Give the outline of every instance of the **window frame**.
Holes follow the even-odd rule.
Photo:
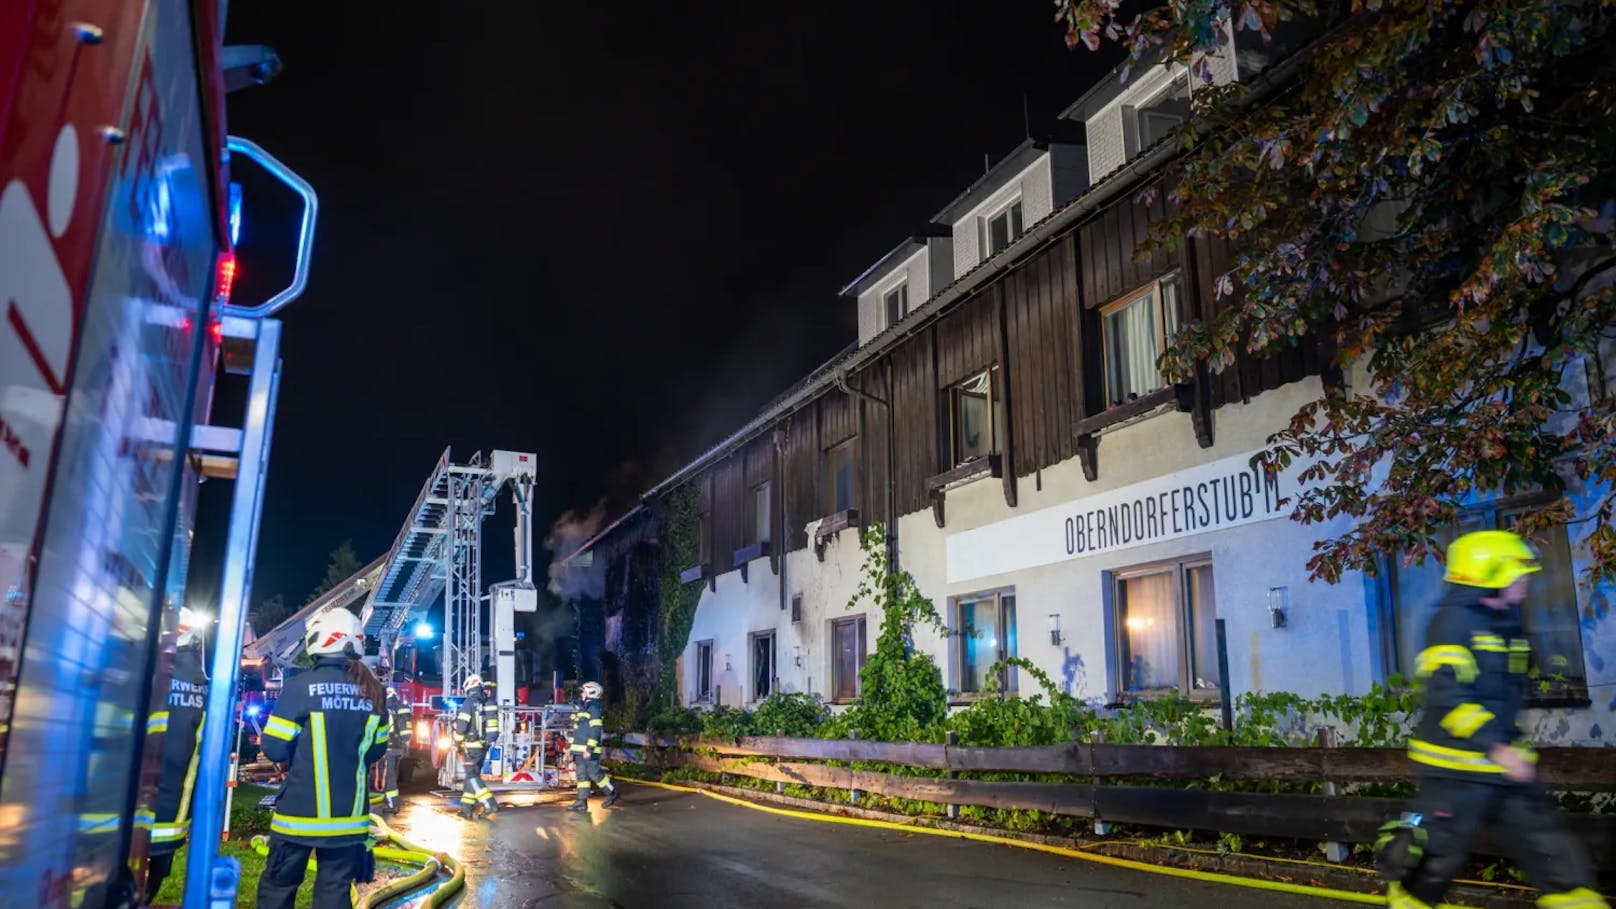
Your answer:
[[[1413,673],[1402,666],[1402,640],[1405,635],[1421,636],[1424,628],[1404,628],[1400,622],[1399,575],[1403,568],[1400,551],[1381,556],[1378,584],[1381,594],[1377,597],[1378,643],[1383,679],[1395,673],[1412,680]],[[1557,497],[1549,493],[1526,493],[1486,500],[1458,509],[1454,526],[1458,527],[1479,520],[1478,530],[1508,528],[1508,521],[1551,506]],[[1577,638],[1578,679],[1563,683],[1550,682],[1547,691],[1535,681],[1527,687],[1527,708],[1577,707],[1591,705],[1591,693],[1588,682],[1587,649],[1579,621],[1575,627]],[[1575,546],[1568,527],[1561,525],[1556,532],[1564,533],[1572,573],[1573,609],[1580,618],[1582,606],[1575,577]],[[1543,654],[1540,645],[1544,635],[1530,627],[1528,610],[1522,609],[1522,617],[1527,636],[1531,642],[1534,665]],[[1528,539],[1534,549],[1541,551],[1542,547],[1538,542]],[[1435,554],[1427,556],[1427,566],[1436,558]],[[1533,603],[1530,592],[1525,605]]]
[[[1102,374],[1102,391],[1106,409],[1119,407],[1173,384],[1162,373],[1160,362],[1169,338],[1181,328],[1185,320],[1185,284],[1182,270],[1175,269],[1127,292],[1098,308],[1097,318],[1101,347],[1100,367]],[[1108,319],[1147,296],[1152,297],[1152,322],[1155,349],[1150,363],[1157,382],[1154,388],[1132,391],[1133,398],[1121,399],[1113,392],[1116,382],[1111,334],[1108,330]],[[1176,318],[1174,326],[1169,331],[1164,288],[1171,287],[1176,299]]]
[[[965,689],[966,639],[961,609],[965,605],[993,601],[1000,635],[994,660],[986,669],[1001,660],[1018,656],[1020,622],[1014,614],[1019,604],[1015,587],[1011,586],[991,589],[950,597],[949,610],[951,646],[953,687],[963,701],[989,696],[985,689]],[[1019,692],[1019,671],[1014,667],[1007,667],[998,674],[999,694],[1017,696]]]
[[[828,514],[837,514],[857,508],[858,488],[857,459],[856,443],[858,437],[854,435],[825,448],[824,454],[827,471],[829,509]],[[846,503],[838,502],[836,456],[845,452],[847,460],[849,479],[848,497]]]
[[[977,218],[980,259],[984,261],[1006,249],[1026,234],[1026,226],[1024,193],[1019,189],[992,207],[984,210]],[[993,249],[992,224],[1001,217],[1006,218],[1007,240],[1004,247]],[[1015,219],[1011,219],[1011,210],[1020,207]],[[1019,231],[1015,230],[1019,221]]]
[[[904,279],[880,292],[880,296],[886,328],[894,325],[908,316],[910,309],[908,294],[908,280],[906,276]]]
[[[999,370],[996,364],[973,374],[968,378],[946,388],[949,427],[948,456],[950,467],[958,467],[978,457],[991,456],[999,451],[999,429],[997,415],[1000,391],[998,386]],[[961,408],[962,400],[967,396],[966,387],[986,377],[986,410],[988,443],[984,452],[964,458],[961,434],[963,421]]]
[[[1106,583],[1109,587],[1109,644],[1116,670],[1113,680],[1117,698],[1150,699],[1168,696],[1171,690],[1198,702],[1219,703],[1223,681],[1211,689],[1197,689],[1194,683],[1196,673],[1195,654],[1194,606],[1189,596],[1191,571],[1202,568],[1211,571],[1215,586],[1216,570],[1211,553],[1197,553],[1184,556],[1137,564],[1106,572]],[[1128,684],[1129,655],[1126,632],[1126,598],[1124,586],[1127,581],[1162,574],[1172,575],[1177,639],[1175,650],[1179,682],[1175,688],[1129,689]],[[1212,606],[1214,627],[1218,613],[1215,595]]]
[[[745,537],[748,545],[759,544],[768,545],[772,540],[772,527],[774,520],[773,491],[771,479],[764,479],[748,488],[747,503],[742,506],[745,510],[746,530]],[[767,516],[761,513],[766,506]]]
[[[849,703],[862,695],[861,675],[868,658],[867,645],[867,614],[858,614],[830,619],[830,681],[829,699],[831,703],[842,704]],[[855,640],[855,665],[852,682],[852,696],[843,698],[840,694],[841,686],[838,641],[839,628],[852,627]]]
[[[694,659],[695,689],[693,702],[699,704],[712,704],[714,695],[714,655],[716,648],[716,639],[709,638],[695,641]],[[705,680],[705,690],[702,686]]]
[[[760,703],[775,692],[779,688],[778,663],[778,638],[777,629],[771,628],[748,633],[748,659],[750,698],[750,703],[755,704]],[[758,667],[756,663],[758,643],[766,639],[769,643],[768,691],[760,694],[757,689]]]

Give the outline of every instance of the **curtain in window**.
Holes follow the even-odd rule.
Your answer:
[[[1191,644],[1193,688],[1199,690],[1217,690],[1220,686],[1218,667],[1216,632],[1216,611],[1212,568],[1209,564],[1190,568],[1186,571],[1191,622]]]
[[[1176,688],[1181,684],[1174,578],[1171,573],[1164,572],[1127,579],[1121,582],[1121,617],[1124,646],[1124,676],[1126,691],[1140,691]]]
[[[958,392],[959,448],[958,459],[960,463],[990,453],[992,446],[991,420],[989,392],[991,381],[989,375],[984,374],[961,386]]]
[[[753,638],[753,691],[755,700],[761,700],[768,697],[772,692],[772,685],[774,662],[774,635],[761,635]]]
[[[1154,293],[1150,293],[1105,316],[1105,339],[1111,404],[1118,404],[1159,387],[1161,383],[1156,367],[1157,360]]]
[[[989,670],[998,659],[1001,633],[996,598],[990,597],[982,600],[964,601],[958,603],[960,652],[960,690],[969,692],[981,691],[987,684]]]

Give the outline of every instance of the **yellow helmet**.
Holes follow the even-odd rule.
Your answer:
[[[1488,530],[1463,534],[1448,547],[1444,580],[1459,585],[1491,589],[1502,589],[1520,577],[1540,570],[1537,554],[1523,538],[1511,531]]]

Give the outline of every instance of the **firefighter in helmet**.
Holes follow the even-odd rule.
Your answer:
[[[472,818],[481,806],[484,820],[496,817],[499,809],[495,797],[482,778],[482,768],[487,749],[497,741],[499,730],[498,706],[494,703],[493,680],[484,681],[478,674],[472,674],[464,681],[465,698],[457,712],[453,727],[454,740],[462,755],[463,786],[460,811],[463,817]]]
[[[257,904],[264,909],[293,909],[312,852],[317,860],[313,909],[352,909],[352,882],[370,880],[373,864],[368,841],[367,771],[385,752],[389,737],[382,685],[363,662],[363,633],[356,615],[341,608],[322,611],[307,622],[304,647],[316,664],[288,680],[263,730],[263,751],[273,762],[290,765],[272,817],[268,858],[258,886]]]
[[[383,803],[380,810],[388,814],[397,814],[399,798],[399,770],[400,764],[411,743],[413,717],[411,708],[399,695],[395,686],[390,684],[386,690],[386,710],[389,721],[389,733],[388,746],[382,761],[382,789]]]
[[[181,608],[176,649],[167,695],[161,708],[151,713],[147,720],[147,736],[161,735],[158,787],[151,834],[150,864],[146,880],[146,903],[152,902],[172,868],[174,854],[188,838],[190,812],[208,684],[203,658],[204,618],[189,608]]]
[[[1444,579],[1450,585],[1427,629],[1425,644],[1417,659],[1416,678],[1424,687],[1423,712],[1407,750],[1416,767],[1419,789],[1409,812],[1383,827],[1376,849],[1377,864],[1388,880],[1388,904],[1396,909],[1429,909],[1439,904],[1457,873],[1463,869],[1474,840],[1488,821],[1507,828],[1511,857],[1542,892],[1538,906],[1563,909],[1609,909],[1605,900],[1593,889],[1589,861],[1579,841],[1570,834],[1536,774],[1535,757],[1516,724],[1528,691],[1530,649],[1520,612],[1530,575],[1540,570],[1535,552],[1521,537],[1509,531],[1489,530],[1462,535],[1448,547]]]
[[[587,801],[593,784],[608,793],[602,807],[610,807],[618,800],[619,794],[601,763],[604,730],[602,697],[603,689],[599,682],[589,681],[582,686],[580,692],[582,702],[574,717],[574,727],[572,743],[570,748],[576,772],[577,798],[567,809],[576,812],[587,812]]]

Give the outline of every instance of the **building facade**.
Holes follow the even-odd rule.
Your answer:
[[[1029,659],[1072,695],[1104,705],[1174,691],[1215,704],[1223,692],[1355,693],[1410,670],[1441,581],[1438,566],[1408,567],[1392,552],[1374,577],[1351,572],[1334,586],[1307,581],[1314,544],[1348,530],[1349,523],[1302,525],[1289,519],[1298,471],[1267,478],[1248,465],[1273,433],[1330,386],[1362,386],[1363,377],[1342,373],[1324,342],[1301,344],[1262,360],[1243,353],[1220,373],[1201,367],[1190,382],[1169,384],[1155,366],[1168,337],[1186,321],[1211,319],[1230,302],[1213,291],[1231,256],[1221,241],[1188,237],[1178,252],[1136,258],[1135,250],[1165,210],[1162,164],[1177,151],[1168,134],[1188,113],[1189,77],[1182,69],[1156,65],[1124,85],[1110,78],[1074,103],[1052,135],[1028,141],[841,291],[858,310],[858,343],[799,383],[738,432],[649,492],[647,502],[690,488],[699,501],[701,549],[680,580],[703,590],[678,672],[681,703],[751,706],[776,691],[810,692],[834,703],[852,700],[880,621],[871,602],[855,600],[863,566],[859,532],[877,521],[889,528],[892,556],[945,616],[949,634],[918,630],[915,645],[933,656],[956,703],[967,703],[996,681],[1003,690],[1034,694],[1037,683],[989,670],[1007,655]],[[1539,693],[1538,736],[1561,743],[1601,744],[1616,702],[1616,631],[1608,617],[1609,588],[1578,586],[1582,541],[1563,530],[1541,543],[1545,562],[1529,615],[1540,653],[1555,679]],[[1506,525],[1544,500],[1477,502],[1461,529]],[[1245,78],[1265,63],[1237,47],[1212,68],[1217,80]]]

